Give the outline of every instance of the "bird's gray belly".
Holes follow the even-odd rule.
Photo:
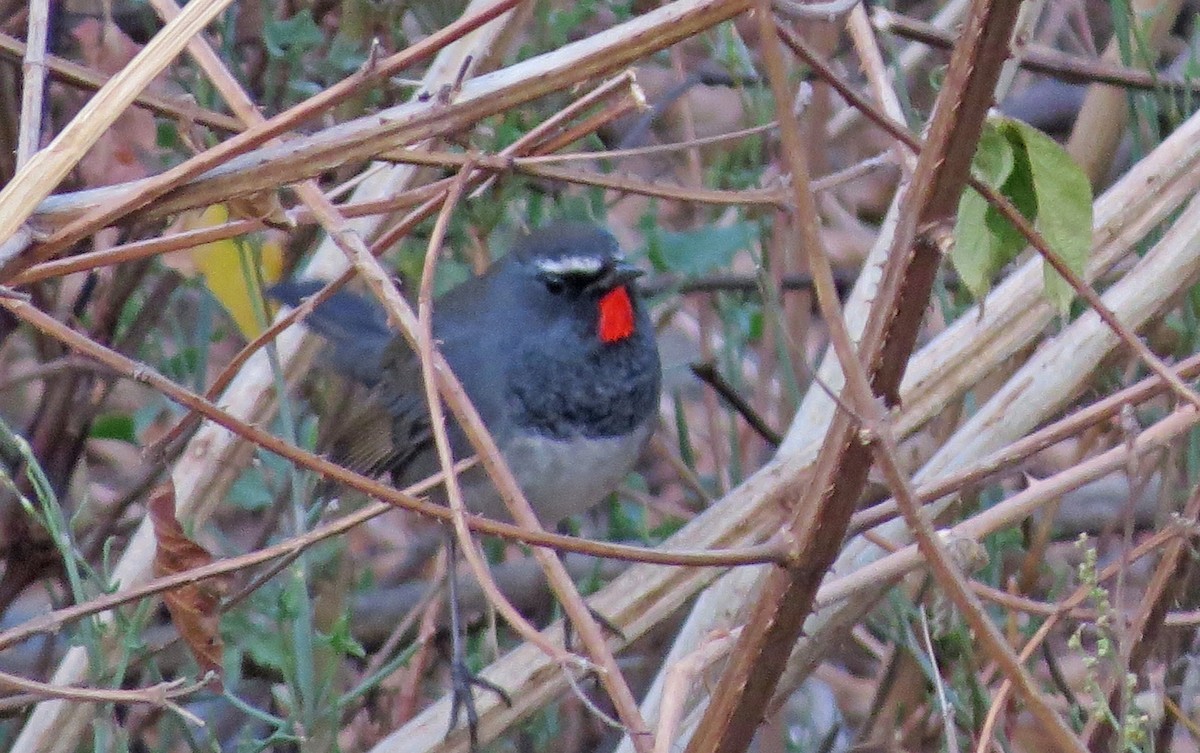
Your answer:
[[[590,509],[616,488],[633,467],[651,431],[652,423],[648,421],[630,436],[590,438],[582,436],[560,439],[537,435],[520,437],[505,443],[503,450],[506,459],[524,493],[544,526],[551,527],[563,519]],[[476,477],[465,488],[466,505],[471,511],[500,520],[511,520],[506,507],[488,479]]]

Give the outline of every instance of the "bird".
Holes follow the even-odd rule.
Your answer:
[[[434,301],[431,327],[435,343],[479,413],[541,523],[549,528],[594,506],[613,492],[634,466],[656,425],[662,368],[649,310],[633,284],[643,271],[626,260],[612,234],[594,223],[556,222],[517,237],[509,251],[480,275],[467,280]],[[390,329],[383,309],[373,300],[340,290],[313,310],[304,323],[328,342],[321,359],[325,367],[364,387],[366,395],[331,448],[335,460],[368,475],[388,474],[400,489],[440,471],[424,394],[420,361],[405,339]],[[460,477],[465,506],[471,512],[500,520],[510,519],[505,504],[481,467],[472,467]],[[474,747],[476,731],[471,684],[504,692],[467,672],[455,648],[453,728],[463,703]],[[293,307],[325,285],[322,281],[304,280],[275,284],[268,294]],[[446,427],[456,461],[474,453],[463,430],[452,420]],[[452,640],[458,646],[457,608],[451,594]]]

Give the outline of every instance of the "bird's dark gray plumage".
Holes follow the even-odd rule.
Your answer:
[[[618,288],[627,288],[639,271],[625,262],[612,235],[594,225],[559,222],[518,239],[511,251],[482,275],[465,282],[434,302],[433,333],[440,349],[495,438],[535,510],[546,526],[589,508],[614,489],[631,468],[652,429],[660,390],[660,366],[651,321],[637,295],[628,295],[631,331],[601,321],[601,301]],[[357,412],[360,426],[351,426],[335,451],[340,461],[368,473],[391,471],[397,485],[406,485],[438,471],[422,389],[419,362],[405,342],[387,328],[386,318],[376,302],[342,291],[317,308],[305,322],[331,342],[325,359],[331,368],[370,388],[369,403]],[[491,517],[507,518],[506,509],[480,470],[465,475],[464,488],[468,508]],[[272,296],[292,306],[321,288],[321,282],[291,282],[274,286]],[[465,436],[453,423],[449,428],[456,458],[472,454]],[[621,314],[618,294],[605,301]]]

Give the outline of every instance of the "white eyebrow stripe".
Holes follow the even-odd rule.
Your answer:
[[[535,263],[540,270],[548,274],[558,275],[573,274],[597,274],[603,269],[603,263],[599,258],[588,256],[567,256],[555,259],[538,259]]]

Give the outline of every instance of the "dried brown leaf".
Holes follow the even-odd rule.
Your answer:
[[[192,653],[202,673],[213,672],[213,686],[220,691],[223,654],[223,643],[219,631],[219,606],[225,583],[220,579],[208,579],[183,585],[165,592],[163,598],[176,628]],[[158,577],[176,574],[209,564],[215,560],[209,552],[185,534],[175,515],[175,498],[173,485],[166,483],[156,489],[149,500],[149,509],[156,539],[154,571]]]

